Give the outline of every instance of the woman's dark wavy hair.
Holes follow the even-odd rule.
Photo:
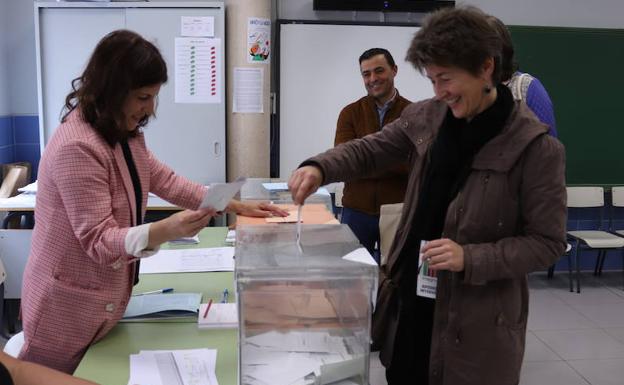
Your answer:
[[[129,137],[136,136],[139,130],[128,131],[125,126],[126,118],[123,111],[124,103],[131,90],[143,87],[164,84],[167,80],[167,69],[165,61],[157,48],[138,34],[128,30],[117,30],[106,35],[97,45],[82,75],[72,81],[72,91],[67,95],[61,121],[65,121],[67,117],[74,109],[79,108],[85,121],[89,123],[111,146]],[[140,128],[147,124],[149,117],[145,116],[139,123]]]
[[[488,16],[476,7],[468,6],[453,8],[444,8],[434,12],[426,17],[421,28],[414,36],[407,53],[406,58],[418,71],[423,72],[427,65],[451,66],[463,69],[474,75],[478,75],[486,58],[493,57],[495,66],[492,76],[492,82],[497,86],[501,81],[502,45],[500,36],[488,20]]]

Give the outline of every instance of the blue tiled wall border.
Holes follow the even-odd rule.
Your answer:
[[[40,156],[39,131],[39,123],[38,116],[26,115],[10,115],[6,116],[0,116],[0,164],[25,161],[32,163],[32,168],[31,180],[36,180]]]

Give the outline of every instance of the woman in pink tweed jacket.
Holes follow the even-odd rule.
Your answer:
[[[23,282],[22,312],[25,342],[19,358],[45,365],[69,373],[73,372],[89,345],[104,337],[123,315],[133,287],[137,258],[152,255],[161,243],[183,236],[194,235],[207,224],[214,212],[211,208],[197,210],[207,189],[176,174],[168,167],[157,160],[147,148],[141,128],[154,112],[154,103],[161,85],[167,81],[166,65],[157,48],[136,33],[122,30],[110,33],[99,42],[83,74],[72,83],[73,90],[66,99],[66,113],[47,146],[40,162],[35,226],[30,256],[25,270]],[[141,224],[149,191],[175,204],[188,209],[152,224]],[[274,206],[263,204],[248,204],[232,201],[227,209],[247,215],[285,214]]]

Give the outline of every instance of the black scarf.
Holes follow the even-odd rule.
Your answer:
[[[417,258],[421,240],[431,240],[440,238],[443,230],[446,214],[449,205],[463,186],[471,172],[473,159],[480,149],[489,141],[500,133],[514,105],[513,97],[509,89],[503,85],[498,85],[497,90],[497,99],[492,105],[469,121],[455,118],[449,108],[438,134],[428,153],[429,161],[423,175],[423,179],[420,185],[419,197],[413,222],[405,246],[401,252],[400,260],[409,261],[408,271],[414,271],[408,274],[406,281],[415,281],[417,266]]]
[[[142,210],[142,191],[138,174],[127,139],[123,139],[120,143],[131,178],[133,185],[135,195],[136,209],[136,226],[141,225],[142,223],[142,218],[141,214]],[[133,284],[136,285],[139,281],[139,274],[140,260],[136,261]]]

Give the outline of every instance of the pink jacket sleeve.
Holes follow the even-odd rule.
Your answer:
[[[200,205],[207,188],[200,184],[193,182],[186,178],[176,174],[171,168],[158,160],[151,151],[147,150],[150,170],[150,191],[165,199],[170,202],[187,209],[197,209]]]

